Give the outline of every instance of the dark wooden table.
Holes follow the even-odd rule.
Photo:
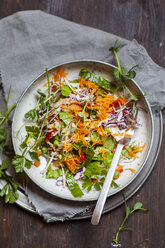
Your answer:
[[[0,0],[0,19],[18,11],[40,9],[72,21],[87,25],[107,31],[123,37],[130,40],[134,38],[145,47],[150,55],[156,63],[165,68],[165,0],[65,0]],[[115,210],[103,216],[99,225],[94,227],[90,225],[90,220],[78,221],[72,221],[61,223],[45,224],[41,218],[26,211],[15,205],[6,205],[0,198],[0,248],[27,248],[31,247],[40,248],[63,248],[67,247],[80,248],[94,248],[111,247],[111,242],[118,227],[124,215],[124,206],[122,205]],[[124,248],[136,247],[140,248],[147,247],[156,248],[165,247],[165,168],[164,164],[165,158],[165,134],[164,134],[162,146],[155,168],[148,179],[138,192],[127,203],[132,206],[136,201],[142,201],[145,207],[149,207],[149,213],[137,212],[128,220],[128,226],[132,227],[134,231],[121,233],[119,240]]]

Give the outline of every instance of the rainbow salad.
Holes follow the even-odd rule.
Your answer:
[[[136,103],[138,100],[125,85],[120,84],[116,82],[110,82],[104,78],[86,69],[82,68],[74,81],[69,80],[67,73],[60,67],[50,80],[49,75],[47,70],[47,81],[44,85],[44,90],[37,90],[36,95],[38,100],[35,108],[25,114],[26,122],[25,128],[27,133],[25,139],[20,146],[23,155],[16,155],[15,159],[13,163],[17,171],[19,171],[19,160],[23,159],[24,155],[29,154],[32,160],[24,159],[24,166],[28,168],[32,166],[39,167],[43,156],[47,161],[47,166],[42,172],[44,177],[54,179],[57,186],[63,185],[63,187],[68,187],[71,193],[75,197],[82,197],[85,191],[88,192],[93,188],[99,192],[102,186],[114,155],[118,140],[124,136],[128,137],[132,136],[131,130],[136,128],[138,124],[135,117],[136,113]],[[133,142],[124,147],[121,154],[121,157],[112,182],[111,187],[119,187],[115,180],[119,178],[124,169],[120,162],[122,160],[132,160],[136,159],[138,153],[143,151],[145,145],[141,146]],[[130,168],[133,174],[136,171]]]

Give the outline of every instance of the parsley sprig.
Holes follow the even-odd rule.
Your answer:
[[[125,207],[126,214],[125,217],[122,222],[120,226],[117,231],[115,238],[113,241],[115,244],[118,244],[118,239],[120,232],[125,231],[132,231],[132,228],[126,227],[125,224],[126,220],[136,211],[140,210],[144,211],[148,211],[148,209],[142,208],[143,204],[140,202],[136,202],[131,210],[131,207],[128,206],[126,201],[125,192],[123,196],[124,197]]]
[[[6,171],[7,170],[9,165],[9,161],[7,160],[3,160],[0,167],[0,179],[4,179],[6,182],[6,183],[2,189],[1,188],[0,195],[1,197],[5,197],[5,203],[9,203],[12,204],[18,199],[19,195],[17,191],[18,187],[18,183],[17,185],[14,181],[13,183],[12,177],[7,174]]]

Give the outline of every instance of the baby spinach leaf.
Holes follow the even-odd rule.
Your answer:
[[[102,77],[95,74],[85,69],[81,69],[79,73],[79,76],[83,78],[91,81],[100,87],[111,92],[115,92],[117,91],[117,87],[116,84],[112,83],[108,81]]]
[[[70,113],[66,112],[59,112],[59,118],[67,125],[69,125],[73,118],[73,117]]]

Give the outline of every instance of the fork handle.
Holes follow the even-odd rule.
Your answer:
[[[113,159],[111,163],[111,165],[108,172],[99,197],[96,204],[92,217],[91,222],[92,225],[97,225],[99,222],[102,212],[107,196],[111,183],[113,179],[114,173],[116,169],[123,146],[122,144],[118,143]]]

